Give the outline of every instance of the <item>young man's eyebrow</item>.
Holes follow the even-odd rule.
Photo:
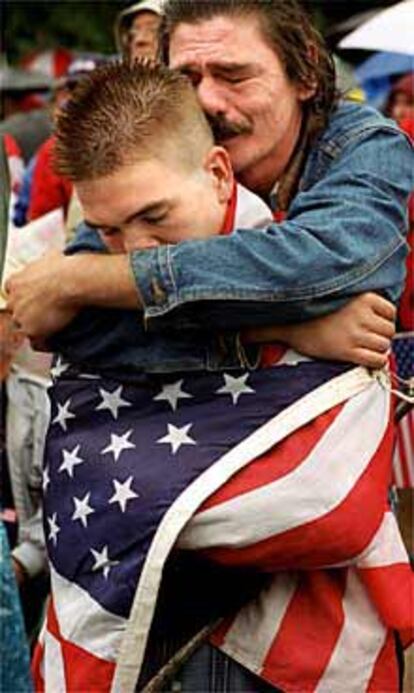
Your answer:
[[[131,222],[135,217],[139,217],[143,216],[147,214],[156,212],[166,205],[166,199],[161,199],[152,202],[137,210],[127,217],[123,222],[123,224],[127,224]]]
[[[135,218],[139,216],[143,216],[147,214],[156,212],[166,204],[166,200],[162,199],[150,203],[147,205],[137,210],[132,213],[120,223],[117,227],[120,227],[131,222]],[[106,224],[101,224],[95,223],[85,219],[84,222],[91,228],[97,230],[109,226]]]

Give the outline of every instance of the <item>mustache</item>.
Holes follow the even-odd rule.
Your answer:
[[[221,114],[207,117],[213,133],[214,139],[218,142],[243,134],[251,134],[252,130],[251,126],[247,124],[230,122],[225,116]]]

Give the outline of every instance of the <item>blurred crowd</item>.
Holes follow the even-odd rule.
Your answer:
[[[74,88],[100,65],[123,58],[130,61],[143,58],[155,59],[158,53],[158,36],[161,18],[161,0],[143,0],[129,6],[118,15],[114,28],[114,54],[104,55],[59,47],[54,50],[27,56],[17,65],[2,64],[0,68],[1,116],[0,133],[3,137],[10,178],[10,239],[20,237],[15,243],[15,268],[50,248],[63,248],[82,219],[81,209],[71,182],[54,170],[54,123],[59,113],[66,108]],[[3,295],[0,300],[0,368],[2,388],[2,523],[0,527],[2,546],[1,577],[5,598],[11,606],[7,615],[9,630],[2,632],[2,639],[8,642],[6,659],[1,671],[0,691],[30,691],[31,685],[27,671],[29,655],[39,633],[49,588],[48,569],[42,523],[42,489],[47,482],[42,470],[43,447],[50,413],[47,392],[51,376],[52,354],[35,351],[5,310],[5,301]],[[338,87],[346,98],[373,103],[414,141],[414,72],[391,68],[391,74],[385,74],[381,92],[372,92],[372,84],[357,77],[364,72],[360,66],[352,66],[343,59],[344,52],[337,59]],[[414,330],[414,297],[412,255],[408,260],[406,287],[399,307],[398,330],[406,333]],[[414,195],[409,206],[410,226],[409,243],[414,246]],[[41,228],[41,241],[35,240],[36,228]],[[7,541],[10,545],[11,564],[8,560]],[[22,680],[16,684],[17,669]],[[20,606],[24,616],[21,620]]]

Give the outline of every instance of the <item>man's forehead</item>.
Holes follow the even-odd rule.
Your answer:
[[[261,30],[259,21],[257,17],[217,15],[211,18],[192,23],[183,21],[177,24],[172,30],[170,36],[170,63],[172,67],[178,67],[187,66],[190,62],[194,64],[199,63],[220,62],[220,64],[243,64],[254,60],[255,50],[261,43],[265,48],[266,42]],[[248,45],[254,40],[255,49]]]

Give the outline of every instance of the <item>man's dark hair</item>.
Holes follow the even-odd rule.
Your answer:
[[[168,50],[168,37],[180,23],[197,23],[222,15],[227,16],[258,17],[263,36],[282,62],[289,80],[294,83],[309,86],[315,85],[315,93],[307,102],[308,111],[314,114],[316,129],[324,126],[336,100],[335,69],[332,58],[321,36],[312,23],[309,16],[296,0],[167,0],[164,10],[163,37],[165,57]]]

